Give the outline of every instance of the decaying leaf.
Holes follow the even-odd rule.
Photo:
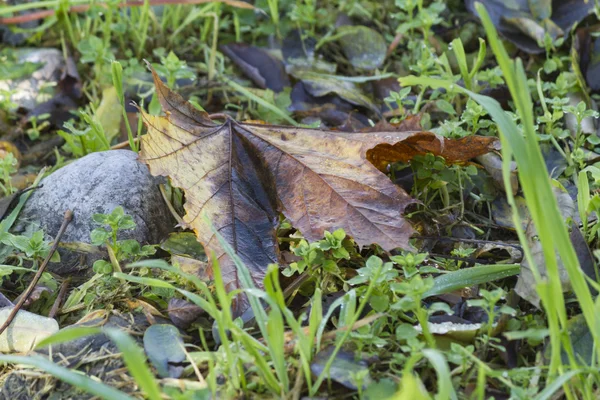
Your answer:
[[[385,39],[377,31],[365,26],[340,26],[337,31],[343,34],[340,38],[340,43],[345,54],[349,61],[354,67],[369,70],[373,70],[380,67],[384,62],[386,55],[387,47]]]
[[[470,136],[453,140],[440,140],[440,138],[432,133],[426,132],[420,132],[415,135],[413,131],[409,133],[413,133],[408,137],[395,143],[385,142],[379,143],[366,153],[367,159],[379,169],[385,171],[388,165],[393,162],[409,162],[414,156],[422,154],[431,153],[444,157],[447,162],[458,163],[466,161],[470,159],[486,153],[493,149],[497,149],[497,143],[494,138],[475,136]],[[383,137],[392,140],[392,136],[385,136]],[[377,135],[382,134],[380,131]],[[403,132],[405,134],[409,132]]]
[[[292,75],[297,79],[302,81],[306,90],[310,95],[318,98],[334,94],[338,96],[342,99],[354,105],[363,107],[370,110],[379,116],[380,110],[374,103],[362,90],[359,85],[353,82],[340,80],[334,76],[303,70],[296,71],[292,71]]]
[[[175,326],[182,329],[186,329],[205,312],[203,309],[195,304],[179,298],[170,298],[168,305],[168,313],[169,317]]]
[[[574,226],[570,234],[570,239],[576,252],[582,272],[593,280],[596,280],[596,269],[594,259],[586,241],[578,227]],[[536,290],[536,284],[534,276],[530,266],[526,259],[523,259],[521,271],[515,289],[517,294],[528,301],[535,306],[539,308],[540,298]],[[537,237],[537,232],[534,223],[527,214],[525,219],[529,221],[526,232],[533,260],[537,267],[540,274],[543,278],[547,278],[547,272],[543,250],[541,243]],[[567,192],[553,186],[553,190],[561,213],[564,219],[574,218],[576,211],[576,207],[573,201]],[[563,292],[568,292],[572,290],[570,278],[557,252],[558,272],[560,281]]]
[[[329,368],[329,378],[334,381],[352,390],[358,390],[356,375],[363,375],[362,381],[359,381],[361,386],[366,387],[373,381],[369,373],[368,365],[368,361],[355,357],[355,353],[341,349],[336,355],[332,363]],[[316,376],[322,374],[326,367],[326,365],[334,350],[334,346],[329,346],[316,354],[310,366],[311,372]]]
[[[283,63],[272,56],[264,50],[256,47],[238,43],[220,46],[223,53],[229,57],[243,72],[247,76],[259,87],[263,89],[269,89],[275,92],[281,92],[285,87],[290,86],[290,82],[285,70]]]
[[[553,39],[564,36],[574,25],[582,20],[594,10],[594,2],[586,0],[566,0],[560,1],[538,0],[513,0],[509,1],[499,0],[478,0],[485,6],[494,25],[502,35],[522,50],[532,54],[542,53],[544,49],[540,45],[547,33]],[[470,12],[476,14],[475,7],[476,0],[465,0],[466,5]]]
[[[506,192],[506,188],[502,174],[502,159],[497,153],[489,153],[477,157],[477,161],[481,164],[494,180],[503,191]],[[514,196],[517,194],[519,186],[516,164],[517,163],[511,162],[510,181],[510,189]]]
[[[397,131],[348,134],[332,131],[236,122],[229,118],[219,124],[168,89],[154,73],[158,97],[167,116],[161,117],[141,113],[149,132],[142,139],[141,161],[148,165],[153,175],[169,176],[174,186],[184,188],[186,195],[184,222],[194,230],[209,254],[213,252],[220,263],[226,285],[231,289],[239,287],[236,269],[219,244],[209,225],[203,219],[204,214],[249,268],[255,283],[260,287],[268,264],[280,262],[276,231],[281,211],[309,241],[322,239],[325,230],[343,229],[361,246],[376,243],[388,250],[396,248],[410,249],[409,239],[414,229],[401,217],[405,207],[415,201],[368,161],[373,160],[381,168],[384,162],[407,161],[414,155],[432,151],[453,161],[463,161],[486,152],[497,145],[494,138],[476,137],[454,141],[438,137],[430,132],[401,132]]]
[[[198,243],[194,234],[190,232],[178,232],[176,233],[171,233],[160,245],[161,249],[168,252],[172,255],[183,255],[195,258],[201,260],[206,260],[206,255],[202,246]]]

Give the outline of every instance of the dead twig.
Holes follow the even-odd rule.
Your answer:
[[[123,141],[125,142],[121,142],[110,147],[111,150],[122,149],[129,147],[130,144],[129,141]],[[139,138],[133,138],[133,142],[136,143],[140,142],[139,141]]]
[[[57,314],[65,297],[68,288],[71,280],[70,276],[62,282],[59,292],[55,301],[48,315],[49,318],[54,318]]]
[[[459,242],[477,244],[482,244],[484,245],[489,244],[493,244],[501,246],[512,247],[522,252],[522,248],[520,245],[516,244],[498,241],[493,241],[477,239],[456,238],[452,237],[436,236],[432,236],[414,235],[413,238],[425,240],[433,240],[451,242]]]
[[[40,279],[50,260],[57,248],[61,238],[73,217],[73,212],[70,210],[66,210],[63,221],[61,226],[52,245],[48,254],[38,269],[30,284],[9,315],[6,321],[0,328],[0,336],[12,322],[18,312],[29,297]]]

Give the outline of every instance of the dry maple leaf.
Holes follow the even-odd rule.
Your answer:
[[[446,140],[428,132],[375,132],[351,134],[322,130],[239,122],[226,118],[224,123],[217,123],[165,86],[153,70],[156,91],[167,117],[152,116],[141,111],[149,133],[142,137],[140,160],[148,165],[152,174],[170,177],[173,185],[184,190],[186,197],[184,221],[194,230],[209,254],[213,250],[220,263],[228,290],[240,287],[235,266],[220,246],[210,227],[202,217],[203,213],[246,264],[256,285],[260,287],[268,264],[280,262],[276,231],[281,211],[309,242],[321,239],[325,231],[341,228],[361,246],[376,243],[388,251],[395,248],[410,249],[409,239],[413,231],[409,223],[401,217],[405,207],[415,201],[368,160],[381,168],[389,162],[400,160],[407,161],[415,155],[431,151],[454,161],[464,161],[487,152],[496,145],[494,138],[472,137],[459,141]]]

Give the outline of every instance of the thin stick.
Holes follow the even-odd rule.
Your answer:
[[[522,247],[517,244],[509,243],[498,241],[493,241],[477,239],[471,239],[450,237],[440,236],[431,236],[413,235],[412,237],[417,239],[428,240],[434,240],[450,242],[460,242],[485,245],[488,244],[496,245],[508,247],[512,247],[518,250],[522,251]]]
[[[129,141],[125,141],[114,145],[110,147],[111,150],[122,149],[129,147],[130,147],[130,145]],[[134,143],[135,143],[139,142],[139,138],[133,138]]]
[[[61,285],[59,292],[55,301],[48,315],[49,318],[54,318],[57,314],[66,294],[71,279],[70,277],[66,279],[65,279]]]
[[[29,297],[40,279],[46,267],[57,248],[60,240],[70,222],[72,221],[73,213],[71,210],[66,210],[63,221],[61,226],[52,245],[48,254],[42,263],[35,275],[29,286],[24,293],[24,294],[14,307],[4,324],[0,328],[0,336],[12,322],[18,312]]]

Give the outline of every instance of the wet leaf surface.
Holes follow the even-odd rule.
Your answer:
[[[585,321],[584,317],[580,314],[569,320],[567,325],[568,335],[571,341],[573,352],[578,362],[584,363],[583,365],[591,366],[595,350],[594,341],[590,331]],[[562,358],[564,363],[568,362],[568,355],[563,351]]]
[[[206,255],[204,249],[201,244],[198,243],[194,234],[190,232],[176,232],[169,235],[167,239],[160,244],[160,248],[168,252],[173,255],[182,255],[187,256],[201,260],[206,260]]]
[[[362,386],[365,387],[369,385],[372,380],[369,373],[368,364],[365,360],[357,359],[355,353],[343,350],[340,350],[336,355],[329,370],[329,375],[330,379],[344,386],[349,389],[356,390],[358,389],[355,377],[358,375],[362,376]],[[319,376],[324,370],[326,364],[333,352],[334,347],[330,346],[316,354],[310,367],[311,371],[315,376]]]
[[[288,109],[293,112],[301,114],[303,112],[314,114],[320,113],[320,110],[327,109],[339,113],[346,113],[353,111],[356,107],[352,104],[342,99],[335,94],[318,97],[311,95],[302,81],[298,81],[291,90],[290,97],[292,103]]]
[[[269,89],[275,92],[281,92],[286,87],[291,86],[282,62],[271,55],[265,50],[250,45],[235,43],[221,46],[221,50],[241,69],[243,73],[257,85],[260,89]]]
[[[504,196],[498,196],[492,203],[492,217],[498,226],[514,229],[514,227],[511,208]],[[529,223],[530,217],[526,205],[525,199],[521,196],[515,196],[515,202],[517,206],[523,230],[526,230]]]
[[[498,0],[479,0],[486,8],[494,25],[504,37],[515,44],[519,49],[532,54],[540,54],[545,50],[537,44],[543,40],[546,33],[555,39],[568,33],[572,26],[582,20],[593,11],[594,3],[590,1],[580,0],[554,1],[537,0],[533,1],[525,0],[512,0],[508,1]],[[475,0],[465,0],[466,7],[475,15]]]
[[[307,92],[312,96],[317,97],[321,97],[333,94],[354,105],[363,107],[379,115],[380,111],[373,101],[366,95],[356,83],[337,79],[332,76],[317,73],[309,71],[295,71],[294,76],[302,81]]]
[[[380,67],[383,63],[386,56],[387,46],[385,40],[377,31],[365,26],[343,26],[338,28],[338,32],[343,35],[339,40],[343,51],[349,61],[355,68],[367,70],[373,70]]]
[[[171,325],[163,324],[157,324],[151,326],[145,331],[143,339],[144,349],[149,359],[161,377],[165,377],[178,378],[183,372],[183,367],[182,362],[187,358],[183,349],[184,342],[177,328]]]

